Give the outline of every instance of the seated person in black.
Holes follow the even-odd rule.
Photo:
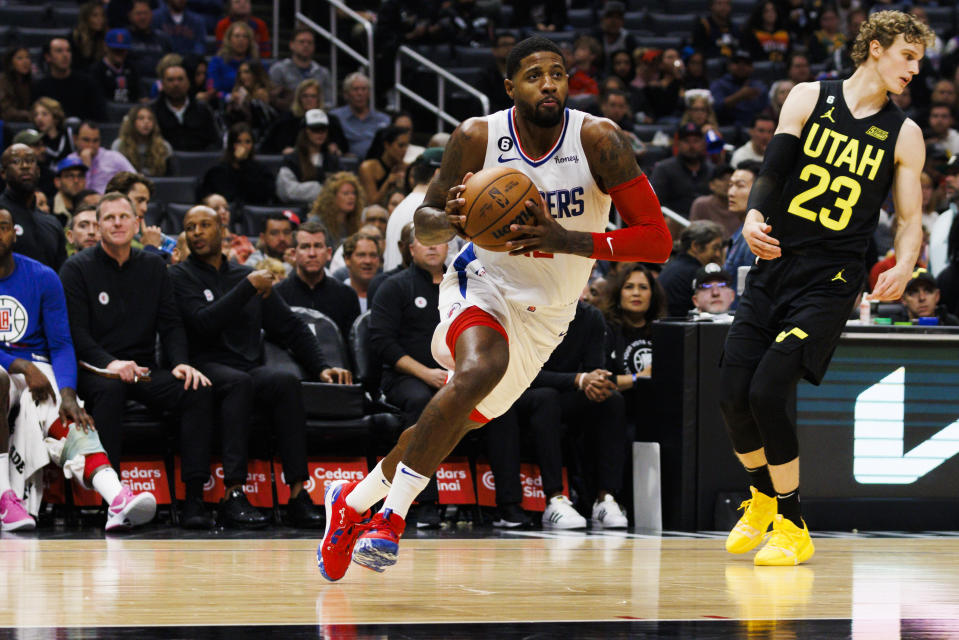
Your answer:
[[[211,379],[220,409],[221,430],[248,434],[255,403],[268,408],[277,439],[285,480],[291,491],[289,513],[292,526],[312,528],[322,526],[323,517],[303,488],[308,476],[306,454],[305,411],[300,382],[295,375],[264,365],[261,335],[265,329],[267,337],[291,349],[299,361],[316,380],[348,384],[352,382],[350,371],[326,366],[316,338],[279,295],[271,295],[274,279],[270,273],[229,262],[222,253],[222,224],[217,212],[201,204],[189,210],[183,220],[190,256],[170,269],[178,305],[186,326],[190,353]],[[223,451],[224,481],[227,490],[223,508],[228,524],[262,526],[267,522],[250,522],[251,507],[242,490],[247,474],[247,438],[233,438],[233,449]]]
[[[659,281],[666,294],[668,303],[668,313],[670,317],[685,317],[694,306],[690,294],[693,280],[697,271],[703,266],[709,263],[724,264],[724,231],[717,223],[706,220],[698,220],[691,223],[680,235],[681,253],[672,257],[662,270]]]
[[[229,201],[255,205],[268,205],[274,200],[275,182],[274,176],[268,168],[254,158],[254,146],[255,142],[251,128],[245,123],[239,123],[230,127],[222,162],[210,168],[203,177],[197,192],[197,199],[201,200],[210,193],[219,193]]]
[[[900,312],[891,316],[894,322],[910,321],[917,324],[921,318],[935,319],[935,324],[947,326],[959,326],[959,318],[949,312],[944,304],[940,304],[940,291],[935,278],[924,268],[917,268],[910,279],[901,298],[902,308]]]

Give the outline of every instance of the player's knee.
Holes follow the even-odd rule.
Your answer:
[[[720,408],[728,424],[733,424],[749,417],[750,411],[750,404],[749,397],[752,378],[752,372],[748,369],[737,367],[724,367],[720,379]]]
[[[501,354],[490,354],[491,357],[483,357],[478,353],[457,362],[455,375],[451,378],[451,384],[456,394],[472,401],[474,404],[490,393],[502,378],[506,371],[508,363],[508,351]]]
[[[5,398],[9,395],[9,392],[11,383],[9,375],[4,369],[0,369],[0,397]]]

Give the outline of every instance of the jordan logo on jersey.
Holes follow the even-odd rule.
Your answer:
[[[843,276],[844,270],[845,269],[841,269],[831,280],[832,281],[837,281],[837,280],[842,282],[847,283],[847,282]]]
[[[827,119],[831,122],[835,123],[835,121],[832,116],[833,110],[834,112],[835,107],[831,107],[828,111],[821,115],[820,118],[823,119],[823,118]]]

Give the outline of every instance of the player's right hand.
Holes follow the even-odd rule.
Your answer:
[[[750,220],[748,215],[742,231],[745,240],[751,251],[761,259],[768,260],[778,259],[781,255],[780,241],[769,235],[772,230],[771,226],[760,220]]]
[[[472,176],[473,172],[468,172],[463,176],[462,184],[456,185],[449,189],[448,193],[448,197],[445,208],[448,223],[456,230],[458,234],[465,236],[464,229],[466,218],[463,214],[462,210],[465,205],[465,199],[461,197],[466,188],[465,184]]]

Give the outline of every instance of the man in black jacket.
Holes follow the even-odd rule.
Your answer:
[[[332,256],[332,249],[327,241],[329,230],[319,221],[307,221],[298,227],[293,235],[295,251],[295,269],[282,281],[273,287],[289,305],[315,309],[331,318],[337,325],[344,340],[348,340],[353,323],[360,314],[360,307],[358,297],[352,288],[326,275],[325,269]]]
[[[219,145],[220,137],[214,118],[213,113],[207,105],[189,97],[189,82],[187,72],[183,66],[173,64],[161,70],[161,91],[152,105],[162,135],[176,151],[197,151],[206,150]]]
[[[105,121],[107,113],[105,101],[97,84],[91,77],[72,68],[72,54],[70,42],[65,37],[56,37],[47,42],[43,48],[44,58],[47,64],[48,74],[36,82],[32,92],[32,96],[44,96],[55,99],[60,103],[68,117],[76,117],[84,120]]]
[[[183,522],[185,527],[208,528],[213,524],[202,502],[203,486],[209,476],[209,453],[211,430],[212,398],[209,379],[189,364],[186,339],[182,322],[176,308],[173,288],[163,259],[131,247],[137,219],[132,202],[123,194],[113,193],[105,195],[96,209],[101,232],[101,242],[97,246],[73,255],[59,271],[67,301],[70,328],[78,360],[98,368],[97,373],[81,366],[78,377],[78,393],[84,398],[109,458],[116,466],[122,458],[122,422],[127,398],[134,399],[158,411],[175,410],[180,414],[181,474],[186,487],[186,503]],[[156,337],[159,333],[165,358],[174,365],[172,369],[160,368],[156,355]]]
[[[37,182],[39,175],[39,168],[36,154],[32,148],[24,144],[13,144],[0,157],[3,178],[6,182],[6,189],[0,196],[0,207],[9,211],[12,215],[16,231],[16,239],[14,250],[18,253],[34,259],[57,271],[66,260],[66,238],[62,227],[55,217],[38,211],[35,206]]]
[[[293,350],[301,364],[319,381],[348,384],[352,382],[350,371],[326,366],[317,340],[279,295],[271,295],[275,278],[268,272],[229,262],[222,254],[222,224],[215,210],[201,205],[189,209],[183,221],[190,253],[189,258],[170,269],[178,305],[186,324],[190,355],[212,379],[220,410],[222,433],[237,433],[244,437],[224,438],[223,462],[226,490],[223,506],[225,524],[244,526],[263,526],[267,520],[254,520],[257,513],[249,504],[241,488],[247,477],[247,437],[255,402],[269,408],[278,443],[285,479],[291,490],[290,511],[291,525],[302,527],[320,527],[324,519],[302,486],[308,478],[305,427],[306,418],[300,383],[295,375],[263,365],[262,330],[271,339]]]
[[[667,296],[669,317],[685,317],[694,306],[690,293],[694,278],[699,269],[710,263],[724,264],[724,231],[717,223],[706,220],[698,220],[691,223],[680,235],[681,253],[674,255],[662,270],[659,280]]]

